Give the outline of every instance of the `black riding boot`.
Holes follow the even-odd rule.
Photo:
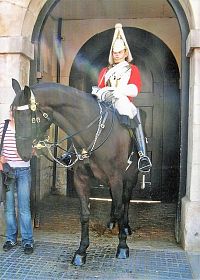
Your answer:
[[[150,158],[147,156],[146,149],[146,144],[144,135],[141,122],[139,110],[137,110],[137,116],[140,123],[139,123],[137,127],[133,130],[134,132],[136,143],[137,148],[139,157],[138,164],[138,169],[141,173],[145,173],[144,174],[149,172],[152,166]]]

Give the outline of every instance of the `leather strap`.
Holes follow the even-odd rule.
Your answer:
[[[2,133],[1,141],[0,146],[0,156],[2,151],[3,145],[3,143],[6,131],[10,120],[8,119],[6,119],[4,125]]]

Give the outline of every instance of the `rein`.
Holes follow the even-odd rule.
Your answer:
[[[48,151],[52,158],[59,164],[64,167],[71,168],[78,160],[81,161],[89,158],[93,152],[100,148],[107,140],[109,137],[112,131],[114,123],[114,116],[112,113],[112,123],[109,131],[104,140],[95,148],[94,149],[97,140],[101,133],[103,129],[104,127],[105,129],[105,122],[107,118],[108,114],[108,109],[110,108],[107,108],[106,111],[101,113],[100,114],[95,120],[98,121],[96,120],[100,119],[97,131],[94,139],[87,149],[84,149],[83,147],[81,154],[79,153],[78,152],[73,142],[72,143],[72,147],[73,145],[74,152],[70,152],[70,153],[75,155],[77,157],[76,158],[72,163],[68,165],[64,164],[54,157],[52,152],[51,149],[56,146],[64,150],[64,149],[60,147],[58,143],[52,143],[49,142],[45,140],[43,141],[39,141],[43,143],[42,146],[43,147],[47,148]],[[73,138],[73,136],[86,130],[84,129],[85,130],[81,130],[72,135],[66,137],[62,140],[59,143],[63,142],[64,140]],[[101,121],[102,117],[105,112],[105,114],[103,121],[102,123]],[[94,123],[92,124],[96,123],[93,121],[89,124]],[[91,126],[88,127],[87,125],[86,129],[87,129]]]
[[[110,129],[104,140],[95,148],[94,148],[98,138],[105,127],[105,123],[108,116],[108,110],[111,108],[107,107],[106,108],[106,109],[103,113],[100,103],[98,102],[100,108],[100,112],[99,116],[94,119],[86,128],[82,129],[71,135],[66,137],[63,139],[58,143],[51,143],[47,140],[39,141],[40,145],[41,143],[41,148],[47,148],[48,151],[53,160],[54,160],[59,164],[64,167],[71,168],[78,160],[81,161],[89,158],[93,152],[100,148],[107,140],[109,137],[112,131],[114,123],[114,116],[112,113],[112,121]],[[97,122],[99,119],[99,122],[96,134],[95,133],[95,138],[91,143],[87,149],[83,148],[81,153],[78,153],[78,152],[72,140],[72,144],[74,151],[75,152],[71,152],[72,155],[73,153],[76,157],[74,161],[70,164],[68,165],[64,164],[61,162],[56,158],[54,156],[51,150],[53,148],[56,146],[64,150],[63,148],[59,146],[59,143],[61,143],[65,140],[67,140],[73,138],[74,136],[79,134],[90,128],[93,124]],[[105,113],[104,119],[103,117],[104,113]]]

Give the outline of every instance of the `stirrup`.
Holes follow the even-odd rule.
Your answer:
[[[143,156],[145,155],[141,156],[140,155],[138,162],[138,170],[143,174],[149,173],[152,166],[151,162],[148,156]]]

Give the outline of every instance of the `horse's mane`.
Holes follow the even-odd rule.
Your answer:
[[[61,95],[66,95],[71,94],[74,100],[75,98],[75,102],[76,104],[77,100],[83,99],[88,103],[96,103],[96,97],[90,93],[83,91],[73,87],[61,84],[54,82],[45,82],[43,83],[35,84],[29,87],[33,90],[33,92],[37,94],[37,90],[40,90],[44,92],[54,91]],[[58,102],[58,99],[57,100]]]
[[[89,96],[91,96],[91,94],[87,92],[80,90],[74,87],[69,86],[62,84],[54,82],[44,82],[42,83],[38,83],[30,86],[30,87],[33,91],[34,89],[38,90],[36,89],[47,90],[48,92],[48,89],[52,89],[64,91],[69,92],[73,91],[74,92],[77,94],[85,94]]]

